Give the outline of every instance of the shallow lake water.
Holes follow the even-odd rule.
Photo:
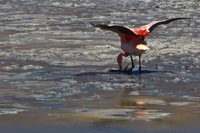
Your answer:
[[[160,132],[178,132],[182,133],[193,132],[199,132],[200,116],[200,16],[200,7],[199,0],[180,1],[168,0],[164,2],[160,0],[155,1],[151,0],[130,1],[126,0],[85,0],[48,0],[44,1],[34,0],[10,0],[6,1],[0,1],[0,86],[0,132],[9,133],[29,133],[47,132],[52,133],[57,132],[62,133],[67,132],[82,133],[91,132],[127,133],[136,132],[147,132],[151,133]],[[114,33],[107,31],[103,31],[91,26],[89,22],[98,23],[107,23],[123,25],[136,28],[156,20],[163,20],[177,17],[188,17],[192,19],[175,21],[167,25],[160,26],[154,30],[146,40],[150,49],[146,53],[142,55],[142,70],[140,75],[138,72],[138,57],[134,57],[134,61],[136,66],[131,73],[122,72],[118,71],[118,66],[116,60],[117,55],[121,52],[119,37]],[[123,67],[130,63],[130,59],[127,57],[124,62]]]

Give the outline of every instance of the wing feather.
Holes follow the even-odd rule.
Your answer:
[[[174,19],[170,19],[163,21],[155,21],[148,24],[146,25],[150,28],[149,29],[148,28],[149,32],[151,32],[158,26],[163,24],[167,24],[174,21],[182,19],[192,19],[190,18],[172,18]]]
[[[115,32],[119,34],[119,35],[124,34],[131,36],[138,37],[136,38],[140,37],[133,31],[129,28],[124,26],[114,25],[99,24],[97,24],[89,23],[95,27],[97,27],[103,30],[107,30]]]

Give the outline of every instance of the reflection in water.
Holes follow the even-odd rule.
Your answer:
[[[140,94],[140,90],[138,87],[138,90],[126,89],[125,88],[122,94],[121,93],[120,104],[120,108],[116,108],[98,109],[97,108],[93,109],[77,109],[75,112],[79,114],[80,116],[89,118],[104,119],[109,119],[128,120],[148,120],[159,119],[163,119],[166,117],[171,115],[172,114],[166,111],[167,110],[162,110],[160,107],[160,106],[165,105],[167,105],[166,101],[165,101],[160,98],[156,97],[151,97],[143,95]]]
[[[120,106],[123,107],[130,108],[134,108],[137,110],[133,112],[134,116],[131,120],[144,119],[144,120],[157,119],[162,119],[170,115],[172,114],[167,112],[168,111],[161,110],[159,106],[157,106],[157,108],[152,109],[152,106],[151,108],[147,108],[150,106],[157,105],[166,105],[166,102],[163,100],[157,97],[148,97],[150,96],[140,94],[140,87],[137,88],[139,89],[125,89],[121,97],[121,102]]]

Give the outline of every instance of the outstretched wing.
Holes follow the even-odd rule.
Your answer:
[[[172,18],[174,19],[170,19],[163,21],[154,21],[146,25],[146,26],[150,28],[148,29],[149,31],[150,32],[151,32],[158,26],[162,24],[167,24],[174,21],[182,19],[192,19],[190,18]]]
[[[118,33],[119,35],[124,34],[131,36],[136,37],[138,38],[139,36],[133,31],[129,28],[124,26],[112,25],[101,24],[97,24],[89,23],[95,27],[97,27],[103,30],[108,30]]]

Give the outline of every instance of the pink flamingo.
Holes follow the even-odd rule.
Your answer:
[[[127,69],[128,65],[125,69],[126,71],[131,72],[134,67],[134,63],[133,60],[132,55],[137,56],[139,56],[139,72],[141,72],[141,55],[146,51],[149,49],[145,40],[146,37],[149,36],[152,31],[158,26],[162,24],[167,24],[173,21],[183,19],[191,19],[189,18],[172,18],[174,19],[170,19],[163,21],[154,21],[135,30],[131,28],[124,26],[115,25],[97,24],[90,23],[90,24],[103,30],[107,30],[112,31],[116,33],[120,36],[121,42],[121,49],[125,52],[122,52],[118,55],[117,60],[120,70],[122,70],[123,57],[127,57],[130,56],[132,64],[132,66],[128,71]]]

